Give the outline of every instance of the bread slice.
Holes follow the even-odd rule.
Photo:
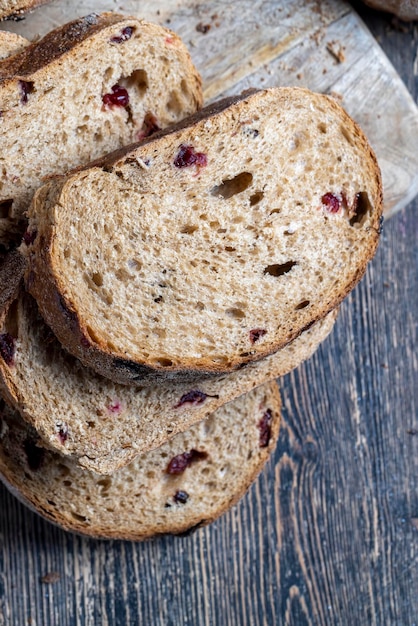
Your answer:
[[[30,43],[28,40],[21,36],[7,31],[0,31],[0,60],[4,59],[10,56],[19,52],[29,45]]]
[[[52,0],[0,0],[0,20],[7,18],[11,19],[15,19],[21,16],[39,6],[43,4],[46,4]]]
[[[68,530],[96,537],[141,540],[167,533],[178,534],[210,523],[238,501],[260,471],[277,441],[280,419],[280,398],[277,384],[273,382],[264,385],[220,408],[208,418],[154,451],[143,454],[128,466],[105,478],[83,470],[72,460],[39,447],[36,433],[25,424],[18,414],[5,409],[0,440],[0,475],[8,487],[28,505],[47,519]]]
[[[107,474],[128,463],[143,451],[156,448],[175,435],[201,420],[227,402],[263,383],[286,373],[310,356],[330,331],[335,321],[336,313],[332,313],[322,322],[318,323],[285,348],[259,362],[251,364],[239,371],[195,381],[191,384],[162,383],[157,386],[143,388],[116,384],[84,367],[63,349],[40,317],[34,300],[22,291],[16,300],[23,263],[17,252],[9,254],[0,271],[0,285],[8,285],[0,291],[0,303],[3,307],[0,323],[0,389],[7,402],[17,409],[36,430],[48,446],[66,455],[73,455],[81,465],[96,472]]]
[[[27,246],[23,246],[31,264],[26,281],[43,314],[62,344],[84,363],[117,382],[143,384],[148,380],[187,380],[199,373],[228,371],[277,351],[340,303],[359,280],[377,246],[381,213],[381,179],[375,157],[361,130],[332,98],[296,88],[264,90],[219,103],[142,145],[121,150],[104,161],[67,178],[52,181],[37,192],[31,207]]]
[[[19,233],[22,227],[21,222],[35,190],[47,176],[63,173],[130,142],[135,141],[186,116],[202,106],[201,80],[190,59],[189,53],[177,35],[162,27],[134,18],[111,13],[88,15],[51,32],[16,55],[0,62],[0,125],[2,141],[0,177],[0,243],[7,244],[12,232]]]

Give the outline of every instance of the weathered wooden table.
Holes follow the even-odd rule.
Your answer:
[[[137,624],[165,626],[194,625],[365,625],[418,626],[418,377],[417,338],[418,316],[418,199],[386,221],[379,250],[364,279],[343,305],[335,331],[312,359],[280,382],[284,403],[284,420],[278,448],[263,474],[239,505],[213,525],[185,538],[161,538],[151,543],[99,542],[65,534],[29,512],[0,486],[0,625],[25,626],[116,625]],[[416,101],[418,97],[418,24],[405,26],[354,3],[399,72]],[[412,186],[418,177],[407,158],[395,178],[408,174]],[[396,152],[396,143],[387,149]]]

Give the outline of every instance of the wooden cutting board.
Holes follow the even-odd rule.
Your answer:
[[[383,173],[385,216],[390,216],[409,202],[418,192],[418,109],[400,78],[375,40],[350,5],[343,0],[245,0],[227,2],[220,0],[187,2],[183,0],[56,0],[49,5],[40,8],[20,22],[5,22],[4,28],[32,39],[72,19],[95,11],[112,10],[141,17],[170,27],[181,36],[190,50],[194,61],[203,78],[204,92],[207,102],[225,94],[237,93],[250,86],[259,87],[296,85],[331,94],[338,98],[349,113],[363,128],[376,152]]]

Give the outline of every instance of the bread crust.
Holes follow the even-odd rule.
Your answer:
[[[233,100],[233,104],[223,102],[207,109],[176,127],[161,133],[141,146],[136,145],[120,150],[92,168],[77,173],[67,179],[57,179],[36,194],[30,212],[33,227],[39,231],[35,244],[25,251],[29,255],[30,267],[27,273],[27,286],[38,302],[43,315],[65,347],[85,364],[111,379],[122,384],[151,384],[163,380],[192,381],[198,374],[223,373],[236,369],[248,362],[262,358],[275,352],[297,337],[302,331],[337,307],[364,274],[368,262],[373,256],[378,242],[382,209],[382,189],[380,173],[375,156],[362,131],[332,98],[309,93],[305,90],[287,89],[276,90],[280,98],[285,99],[295,92],[307,95],[315,103],[320,102],[338,116],[347,127],[364,154],[364,166],[367,170],[373,192],[373,211],[368,229],[368,244],[356,260],[357,266],[349,281],[341,291],[336,290],[322,308],[317,307],[315,315],[304,312],[299,316],[300,324],[282,335],[264,343],[247,356],[231,356],[227,367],[203,356],[198,360],[184,358],[179,365],[159,367],[140,360],[127,358],[122,352],[110,351],[105,340],[96,334],[93,339],[87,328],[86,321],[80,317],[66,285],[66,277],[61,271],[55,252],[55,207],[65,205],[68,190],[75,179],[80,180],[90,172],[119,172],[129,160],[146,156],[172,142],[177,143],[192,130],[198,135],[205,121],[216,116],[221,111],[238,111],[247,105],[249,100],[262,99],[265,92],[246,94]]]
[[[138,512],[128,520],[110,516],[105,522],[100,520],[101,512],[100,503],[92,496],[96,480],[94,475],[84,474],[84,481],[74,507],[67,497],[65,484],[57,485],[54,477],[47,489],[48,473],[53,466],[62,463],[59,455],[45,450],[42,454],[42,460],[38,468],[30,467],[25,444],[29,437],[33,445],[38,445],[36,434],[24,425],[20,417],[3,407],[3,426],[0,430],[0,478],[12,493],[28,507],[49,521],[68,531],[97,538],[141,541],[168,534],[184,535],[213,522],[239,501],[259,474],[275,447],[278,438],[281,416],[281,402],[277,383],[271,382],[254,392],[259,397],[261,392],[264,396],[263,405],[259,407],[261,411],[271,410],[270,434],[267,445],[260,447],[257,439],[251,441],[253,452],[251,461],[243,457],[239,470],[239,478],[233,482],[233,487],[228,485],[228,498],[223,497],[221,492],[214,498],[219,500],[206,516],[202,510],[196,515],[191,507],[185,508],[183,515],[174,505],[172,521],[167,514],[162,523],[157,523],[159,511],[163,510],[165,497],[155,504],[155,524],[141,516],[141,501],[136,498]],[[249,417],[243,415],[244,398],[237,401],[236,417],[230,422],[231,434],[240,427],[240,422],[250,423]],[[73,462],[65,460],[67,480],[76,480],[80,473]],[[113,478],[123,484],[131,468],[126,468]],[[88,509],[88,523],[81,521],[84,515],[70,515],[74,509],[81,513]],[[83,490],[88,483],[91,487],[88,493],[89,501],[84,502]],[[144,487],[131,482],[131,494]],[[146,455],[136,464],[146,468],[147,459]],[[160,465],[163,472],[167,462],[163,458]],[[175,480],[173,489],[179,489],[179,478]],[[54,499],[60,502],[59,506],[53,506]],[[32,480],[27,480],[27,474],[31,475]],[[200,508],[204,507],[204,503],[199,503]],[[62,504],[63,499],[69,506]],[[185,472],[192,472],[192,467]],[[193,491],[190,495],[193,502]]]

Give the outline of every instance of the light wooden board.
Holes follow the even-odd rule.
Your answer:
[[[383,173],[385,215],[389,216],[407,204],[418,192],[418,110],[406,88],[377,43],[352,8],[342,0],[242,0],[235,2],[220,0],[187,2],[180,0],[57,0],[28,16],[24,21],[4,24],[6,28],[29,38],[41,36],[56,26],[93,11],[112,10],[135,15],[167,25],[180,34],[190,49],[194,61],[204,80],[204,92],[207,102],[227,93],[236,93],[249,86],[300,85],[325,93],[336,93],[349,113],[363,128],[376,152]]]

